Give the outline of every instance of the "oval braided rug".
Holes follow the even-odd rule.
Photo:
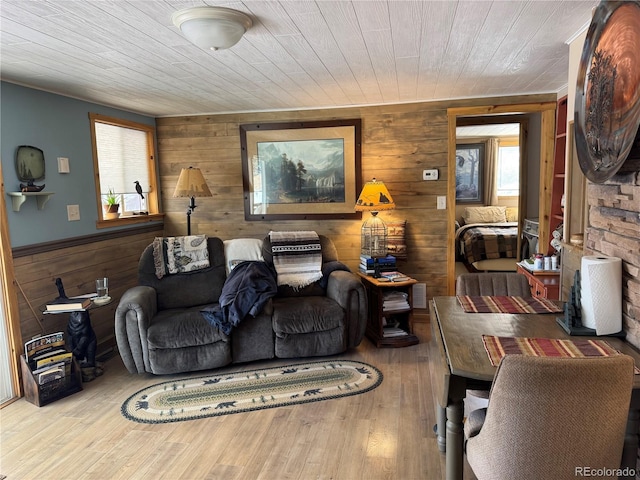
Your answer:
[[[337,398],[364,393],[377,387],[382,381],[382,373],[376,368],[366,363],[346,360],[312,362],[276,367],[167,381],[144,388],[128,398],[121,407],[122,416],[134,421],[144,423],[163,423],[202,418]]]

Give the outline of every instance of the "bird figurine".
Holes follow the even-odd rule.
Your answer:
[[[140,184],[139,185],[139,181],[135,181],[135,187],[138,194],[140,195],[141,199],[144,199],[144,196],[142,192],[142,188]]]
[[[23,192],[38,192],[42,191],[45,187],[45,184],[38,186],[39,185],[34,185],[33,182],[29,182],[28,184],[20,183],[20,191]]]

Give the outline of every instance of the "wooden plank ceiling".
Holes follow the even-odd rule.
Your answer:
[[[558,92],[567,85],[568,39],[588,26],[596,1],[405,1],[401,0],[301,1],[91,0],[2,0],[0,8],[0,79],[126,110],[157,116],[304,109],[411,102],[459,98]],[[189,43],[171,22],[172,12],[187,7],[209,4],[236,9],[251,15],[254,25],[237,45],[226,51],[205,51]]]

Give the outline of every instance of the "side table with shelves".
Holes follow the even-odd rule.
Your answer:
[[[43,315],[48,315],[65,314],[69,315],[69,322],[66,331],[70,349],[79,349],[82,356],[79,370],[82,372],[82,382],[89,382],[93,380],[97,377],[103,375],[104,371],[101,363],[96,361],[96,353],[97,339],[91,323],[89,311],[98,308],[108,305],[112,302],[111,296],[101,297],[91,298],[91,304],[85,309],[74,309],[54,311],[46,311],[46,305],[41,306]],[[84,312],[84,315],[78,316],[73,315],[79,315]]]
[[[401,282],[385,282],[359,272],[358,274],[362,279],[367,293],[368,309],[368,314],[366,330],[366,336],[378,347],[403,347],[418,344],[420,340],[413,333],[413,310],[412,287],[418,280],[412,279]],[[409,306],[400,308],[384,309],[384,293],[393,291],[406,293]],[[398,328],[407,333],[394,336],[385,336],[384,318],[388,325],[398,323]]]
[[[526,276],[531,289],[532,296],[540,298],[544,298],[552,300],[558,300],[560,295],[560,271],[542,271],[538,273],[532,272],[518,263],[517,268],[517,272]]]

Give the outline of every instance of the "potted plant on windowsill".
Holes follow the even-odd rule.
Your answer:
[[[120,214],[118,212],[119,208],[118,197],[114,194],[113,189],[109,189],[108,193],[105,197],[106,204],[103,205],[104,213],[104,219],[118,219]]]

